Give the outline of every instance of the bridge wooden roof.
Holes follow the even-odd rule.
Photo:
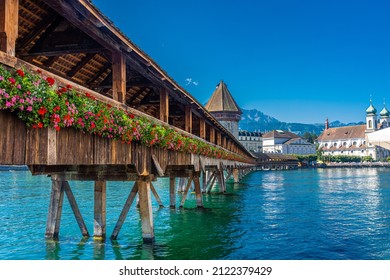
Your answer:
[[[185,130],[185,107],[191,107],[193,125],[192,129],[195,135],[202,131],[201,120],[205,120],[207,126],[213,127],[239,148],[242,152],[251,158],[251,155],[232,134],[219,123],[196,99],[169,76],[159,65],[137,46],[123,33],[96,7],[89,0],[69,0],[65,1],[51,0],[19,0],[19,19],[18,34],[15,51],[17,57],[40,67],[108,97],[114,98],[113,87],[116,79],[113,79],[113,69],[117,63],[118,54],[125,59],[125,70],[126,90],[123,103],[131,107],[156,118],[160,117],[160,96],[162,88],[168,92],[169,100],[169,124]]]

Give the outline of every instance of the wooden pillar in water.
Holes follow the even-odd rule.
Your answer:
[[[175,181],[175,177],[170,177],[170,206],[171,208],[175,208],[176,206],[176,198]]]
[[[64,192],[63,183],[63,178],[59,175],[51,175],[52,184],[52,188],[48,215],[46,228],[46,232],[45,234],[46,238],[58,239],[60,226],[60,222],[62,211]]]
[[[101,239],[105,239],[106,235],[106,181],[95,181],[94,192],[94,238]]]
[[[142,176],[137,179],[139,198],[140,211],[142,227],[142,236],[144,243],[154,243],[155,238],[154,233],[153,215],[152,211],[151,192],[151,180],[149,176]]]
[[[202,180],[201,185],[201,189],[202,193],[205,193],[207,188],[207,177],[208,171],[204,171],[203,173],[202,171],[202,177],[201,175]]]
[[[200,172],[195,172],[193,179],[194,182],[194,186],[196,198],[196,203],[198,208],[202,208],[204,207],[203,204],[202,192],[200,184]]]
[[[239,169],[235,168],[234,167],[233,172],[234,183],[239,183],[240,180],[239,175]]]

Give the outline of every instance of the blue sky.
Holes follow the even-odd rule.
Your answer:
[[[180,0],[93,0],[94,4],[107,16],[137,45],[155,61],[175,80],[203,104],[207,102],[220,80],[224,80],[239,105],[246,109],[257,109],[282,121],[310,123],[339,120],[343,122],[365,121],[365,110],[369,105],[370,94],[376,108],[380,112],[385,97],[390,108],[390,5],[389,1],[300,0],[194,0],[190,1]]]

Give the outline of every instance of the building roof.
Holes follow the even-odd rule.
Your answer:
[[[282,144],[289,145],[293,145],[298,143],[296,143],[297,141],[302,139],[304,142],[305,143],[300,143],[297,145],[315,145],[311,143],[306,140],[301,138],[302,137],[297,137],[299,138],[293,138],[289,140]]]
[[[369,114],[375,115],[377,112],[377,111],[373,105],[371,103],[370,106],[366,109],[366,113]]]
[[[287,131],[278,130],[274,130],[269,132],[263,135],[263,138],[291,138],[289,139],[296,138],[302,138],[297,135],[291,132]]]
[[[389,117],[390,115],[390,113],[384,105],[384,108],[381,110],[380,115],[382,117]]]
[[[221,80],[205,107],[209,112],[236,112],[240,114],[242,114],[242,112],[229,91],[226,84],[222,81]]]
[[[365,138],[365,135],[366,125],[358,125],[356,126],[352,126],[338,127],[326,129],[317,139],[317,141],[328,141],[346,139]]]
[[[258,137],[262,137],[262,133],[260,132],[250,132],[242,130],[239,131],[239,136],[247,136]]]

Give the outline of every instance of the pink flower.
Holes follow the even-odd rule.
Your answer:
[[[28,106],[26,110],[30,112],[32,112],[33,109],[32,106]]]

